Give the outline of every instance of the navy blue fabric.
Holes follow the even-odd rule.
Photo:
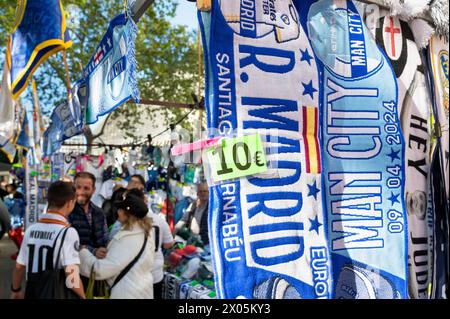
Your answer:
[[[91,251],[93,248],[106,247],[108,241],[108,237],[106,223],[106,219],[102,209],[96,206],[92,203],[90,203],[90,208],[92,216],[92,227],[89,223],[86,214],[81,206],[77,204],[76,205],[72,213],[70,214],[68,219],[71,224],[77,231],[80,238],[80,245],[88,245]]]

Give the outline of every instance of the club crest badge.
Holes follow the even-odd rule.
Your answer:
[[[113,37],[119,37],[118,44],[114,49],[114,54],[110,57],[114,58],[109,61],[109,70],[108,75],[106,78],[106,86],[109,90],[112,99],[119,102],[123,95],[126,88],[127,81],[126,80],[127,73],[126,72],[127,67],[126,50],[126,44],[124,33],[118,33],[116,29]]]
[[[289,41],[299,38],[300,32],[298,14],[291,0],[285,1],[268,0],[264,1],[246,0],[247,1],[235,0],[220,0],[220,8],[226,21],[236,34],[246,37],[253,38],[260,38],[266,36],[271,33],[274,33],[277,42],[280,43]]]
[[[253,297],[256,299],[302,299],[300,294],[295,287],[291,285],[288,281],[278,276],[274,277],[268,279],[256,286],[253,292]]]
[[[365,268],[350,264],[344,266],[341,271],[336,288],[336,299],[400,299],[401,295],[396,289],[395,285],[378,271],[374,270],[370,270]]]
[[[368,76],[374,73],[382,67],[383,61],[381,54],[374,41],[365,41],[365,35],[364,22],[354,6],[348,6],[346,1],[337,0],[333,2],[333,6],[328,6],[328,1],[319,1],[312,5],[308,15],[308,30],[310,39],[316,53],[319,58],[332,73],[340,77],[356,79]]]
[[[383,23],[382,32],[383,36],[383,40],[385,47],[386,52],[388,56],[391,60],[398,60],[400,57],[402,52],[403,42],[402,31],[399,18],[389,17],[385,18]]]

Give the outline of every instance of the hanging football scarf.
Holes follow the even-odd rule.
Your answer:
[[[444,186],[442,166],[439,164],[443,161],[441,152],[435,151],[431,167],[431,179],[430,183],[431,191],[431,197],[429,205],[434,213],[434,239],[432,248],[433,250],[432,276],[430,288],[430,299],[437,299],[448,298],[448,287],[450,271],[449,270],[450,265],[449,256],[449,212],[448,201],[443,190]]]
[[[51,183],[51,175],[52,165],[50,157],[45,157],[42,163],[38,167],[38,184],[37,182],[38,188],[38,214],[42,214],[47,206],[47,195],[48,189]]]
[[[20,133],[17,139],[15,144],[22,147],[26,149],[30,148],[31,144],[30,143],[30,135],[28,117],[27,111],[24,108],[23,113],[23,117],[21,125]]]
[[[434,251],[433,272],[431,290],[431,298],[447,298],[448,294],[449,268],[450,264],[449,259],[449,239],[448,235],[449,225],[449,137],[449,94],[448,43],[445,39],[436,37],[431,37],[428,53],[430,78],[433,95],[433,107],[436,124],[435,129],[435,135],[437,136],[435,157],[432,163],[431,173],[432,202],[434,206]]]
[[[64,177],[64,161],[65,155],[62,153],[56,153],[51,155],[51,164],[52,162],[51,169],[51,178],[52,182],[56,181]]]
[[[42,137],[45,131],[45,126],[44,126],[40,109],[38,96],[37,91],[36,83],[33,79],[32,83],[33,95],[33,130],[32,146],[34,149],[35,163],[40,163],[42,158],[42,147],[41,143],[42,141]]]
[[[437,119],[440,125],[439,132],[435,132],[439,135],[442,135],[440,141],[441,151],[443,155],[443,165],[445,173],[445,186],[447,198],[450,198],[449,185],[449,54],[448,49],[449,43],[444,38],[432,37],[430,41],[429,50],[429,57],[431,65],[432,78],[434,91],[435,107],[437,114]]]
[[[82,123],[80,120],[81,112],[79,109],[79,105],[75,104],[70,99],[69,103],[65,102],[62,103],[55,108],[51,116],[51,123],[44,135],[44,153],[46,156],[50,155],[59,149],[62,144],[62,142],[74,136],[82,133]]]
[[[78,80],[73,86],[71,90],[72,94],[72,112],[76,128],[77,127],[82,128],[84,124],[83,123],[84,120],[83,115],[86,108],[87,102],[87,89],[86,84],[84,80]]]
[[[427,215],[427,205],[429,190],[429,178],[431,145],[431,134],[430,117],[431,103],[424,73],[424,66],[412,32],[407,23],[389,15],[386,11],[381,11],[381,17],[377,22],[377,27],[374,34],[376,41],[384,51],[394,69],[397,80],[399,97],[398,102],[399,117],[406,145],[405,156],[405,196],[408,221],[409,295],[412,298],[428,298],[428,287],[431,279],[432,249],[433,234],[431,216]]]
[[[428,299],[428,287],[431,280],[432,251],[431,250],[433,239],[433,216],[428,214],[427,206],[429,190],[430,152],[430,109],[431,105],[423,73],[418,71],[411,86],[408,91],[403,104],[401,115],[402,126],[406,144],[406,163],[405,196],[408,221],[409,287],[409,294],[411,298]]]
[[[9,162],[13,161],[16,153],[16,149],[12,141],[14,135],[15,113],[15,104],[12,98],[10,87],[10,74],[6,59],[3,66],[3,77],[0,89],[0,152],[3,152],[8,158]]]
[[[16,11],[16,22],[12,34],[10,43],[7,47],[7,56],[11,70],[12,94],[15,100],[26,87],[35,70],[50,56],[61,50],[69,48],[72,44],[66,25],[65,13],[60,0],[22,0],[18,2],[18,7]]]
[[[27,201],[25,217],[25,229],[37,222],[39,218],[38,197],[38,173],[36,170],[34,159],[33,148],[27,153],[26,170],[26,175],[25,182]]]
[[[390,17],[386,11],[380,11],[382,16],[378,21],[376,30],[374,36],[377,43],[384,51],[392,66],[398,82],[398,106],[399,114],[401,114],[405,97],[413,81],[419,65],[423,64],[411,30],[407,23],[398,19],[397,17]]]
[[[326,298],[330,296],[331,277],[326,236],[326,221],[323,215],[322,200],[321,160],[317,134],[318,126],[319,83],[316,63],[312,56],[312,49],[299,21],[298,14],[292,1],[274,2],[269,7],[264,0],[246,1],[224,1],[214,0],[211,14],[199,13],[206,58],[207,82],[207,108],[209,125],[216,130],[216,136],[228,136],[236,129],[240,135],[258,132],[262,137],[267,159],[272,165],[267,176],[250,176],[212,187],[209,217],[210,243],[213,254],[217,290],[219,298]]]
[[[87,124],[94,124],[117,107],[128,101],[131,97],[137,102],[139,94],[135,77],[136,62],[134,49],[137,32],[137,27],[132,19],[127,19],[123,13],[111,20],[109,27],[84,71],[85,76],[88,89],[88,95],[86,112],[85,117]]]
[[[16,154],[17,149],[16,148],[14,144],[9,140],[8,140],[3,143],[5,144],[0,144],[0,152],[1,152],[5,155],[6,155],[7,160],[11,163],[13,162]]]
[[[53,122],[52,122],[47,129],[44,134],[43,139],[43,154],[45,157],[50,155],[59,150],[62,144],[61,139],[61,132],[60,125],[53,124]]]
[[[3,65],[3,76],[1,85],[0,90],[0,146],[4,144],[7,140],[11,139],[14,133],[14,115],[15,105],[11,95],[10,89],[9,70],[6,59]]]
[[[320,1],[297,1],[300,11],[308,17],[301,16],[304,23],[308,25],[308,34],[316,55],[322,76],[321,88],[323,97],[321,109],[324,190],[328,221],[328,231],[333,268],[334,298],[388,298],[407,298],[407,234],[406,213],[402,195],[404,191],[404,145],[397,116],[397,96],[395,76],[387,59],[375,44],[352,2],[341,0],[324,0]]]

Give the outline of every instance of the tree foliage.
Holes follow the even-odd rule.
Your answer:
[[[138,24],[139,31],[136,43],[136,52],[138,64],[138,81],[141,97],[147,99],[192,103],[191,92],[197,92],[197,74],[198,70],[197,55],[196,30],[188,30],[186,26],[175,26],[170,23],[170,19],[174,17],[178,0],[156,0],[154,4],[148,8]],[[67,59],[72,83],[81,78],[84,65],[88,62],[100,40],[103,36],[111,19],[124,10],[124,0],[63,0],[73,45],[67,52]],[[35,73],[34,78],[37,83],[40,102],[44,114],[49,115],[55,106],[66,98],[66,76],[61,52],[49,58]],[[142,120],[142,116],[134,104],[125,104],[112,113],[112,118],[119,118],[119,127],[126,135],[134,137],[133,124]],[[1,0],[0,5],[0,33],[6,35],[13,28],[16,0]],[[164,119],[156,119],[160,122],[163,121],[167,124],[183,115],[187,111],[176,109],[164,111]],[[0,48],[4,53],[7,37],[0,38]],[[31,91],[22,95],[26,99],[31,99]],[[151,108],[147,108],[149,116],[152,117]]]

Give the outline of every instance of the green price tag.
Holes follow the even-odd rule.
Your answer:
[[[226,180],[233,179],[265,172],[268,170],[264,150],[259,133],[235,138],[223,139],[222,144],[218,147],[212,148],[207,150],[207,158],[210,165],[214,183]]]

